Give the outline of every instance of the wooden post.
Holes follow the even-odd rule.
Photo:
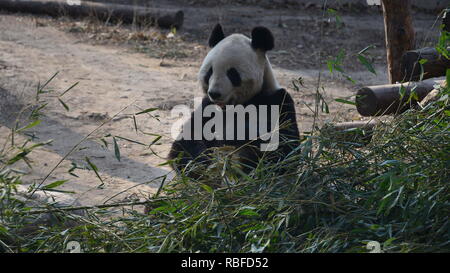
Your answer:
[[[401,67],[401,58],[406,51],[414,49],[415,34],[412,25],[412,20],[410,11],[411,9],[411,0],[382,0],[385,30],[385,39],[387,51],[388,74],[390,83],[402,82],[403,81]]]

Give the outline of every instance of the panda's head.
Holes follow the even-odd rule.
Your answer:
[[[210,36],[209,41],[209,45],[211,49],[205,58],[200,68],[199,77],[203,90],[208,96],[212,102],[220,106],[243,104],[265,88],[272,89],[276,88],[277,84],[273,76],[270,64],[266,56],[266,52],[274,48],[274,39],[272,34],[266,27],[257,27],[252,30],[251,39],[241,34],[235,34],[225,37],[221,25],[217,23]]]

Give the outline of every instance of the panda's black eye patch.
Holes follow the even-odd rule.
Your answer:
[[[241,85],[241,78],[239,73],[235,68],[231,68],[227,70],[227,75],[232,84],[236,87]]]
[[[204,77],[204,80],[206,84],[209,84],[209,80],[213,73],[212,66],[208,71]]]

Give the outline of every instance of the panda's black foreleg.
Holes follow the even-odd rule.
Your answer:
[[[173,160],[172,164],[172,168],[179,173],[185,172],[190,177],[194,178],[198,178],[201,174],[196,172],[198,164],[206,164],[208,160],[206,156],[205,152],[207,148],[205,144],[202,140],[178,140],[173,143],[170,151],[168,156],[169,160]],[[185,170],[189,163],[193,166],[190,170]]]
[[[256,146],[248,144],[241,148],[240,147],[239,156],[239,161],[241,165],[241,168],[244,173],[250,173],[251,171],[252,170],[256,168],[260,160],[262,154]]]

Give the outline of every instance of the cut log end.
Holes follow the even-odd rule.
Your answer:
[[[377,101],[378,101],[374,92],[370,87],[364,87],[359,90],[358,91],[356,95],[356,107],[358,112],[363,116],[374,116],[376,115],[379,108]]]

